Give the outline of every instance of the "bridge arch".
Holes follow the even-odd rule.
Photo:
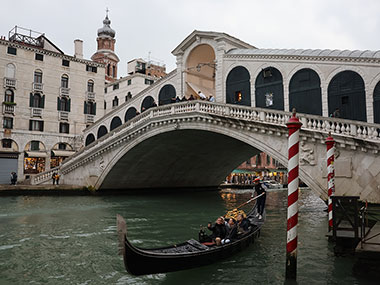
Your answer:
[[[103,125],[102,125],[98,128],[97,135],[97,139],[99,139],[108,133],[108,132],[107,128]]]
[[[289,85],[289,110],[296,108],[297,112],[302,113],[317,115],[322,115],[322,102],[321,81],[319,76],[317,72],[312,69],[308,68],[304,68],[299,70],[291,77]]]
[[[328,108],[329,114],[333,114],[336,109],[339,109],[339,117],[341,118],[362,121],[366,121],[366,101],[365,86],[363,78],[357,72],[349,70],[345,70],[335,75],[329,83],[328,88]]]
[[[263,68],[256,78],[255,85],[255,97],[256,107],[268,108],[278,110],[284,110],[284,96],[283,77],[280,71],[274,67],[271,66]]]
[[[148,96],[144,98],[141,105],[141,112],[148,110],[150,108],[157,106],[153,97],[152,96]]]
[[[251,106],[251,94],[250,73],[246,68],[242,66],[235,66],[229,73],[226,80],[226,103],[242,105]]]
[[[89,133],[86,138],[85,142],[85,146],[89,145],[90,144],[95,141],[95,137],[94,134],[90,133]]]
[[[126,111],[124,119],[125,119],[124,122],[126,122],[131,119],[137,115],[137,111],[135,107],[130,107],[130,109],[129,107],[127,111]]]
[[[173,85],[169,84],[166,84],[160,89],[158,97],[158,101],[160,106],[162,105],[166,105],[172,103],[172,98],[176,98],[176,91]]]
[[[286,132],[280,137],[283,141],[284,148],[279,151],[278,144],[271,146],[265,138],[265,134],[258,132],[253,133],[240,128],[232,128],[219,125],[214,125],[211,131],[207,123],[203,124],[198,119],[196,124],[191,124],[191,129],[174,129],[169,125],[155,125],[154,130],[141,133],[137,139],[129,141],[113,154],[94,184],[97,189],[110,187],[110,183],[117,180],[121,185],[127,181],[137,189],[146,179],[145,172],[140,169],[158,169],[158,173],[155,173],[157,181],[162,184],[166,179],[171,184],[174,180],[173,187],[180,187],[187,183],[186,178],[186,172],[190,170],[182,166],[187,163],[191,166],[195,155],[204,158],[199,160],[199,165],[191,167],[191,171],[198,170],[196,177],[203,174],[208,177],[214,177],[213,186],[217,185],[215,179],[220,183],[225,177],[229,173],[249,157],[263,151],[284,165],[287,165]],[[323,187],[317,183],[309,173],[300,167],[300,178],[323,197],[327,197]],[[129,165],[133,160],[134,170],[126,176],[119,174],[124,165]],[[185,150],[185,157],[176,152]],[[175,169],[180,171],[175,173],[167,170]],[[223,159],[232,158],[228,163]],[[199,177],[204,182],[205,177]],[[156,186],[156,180],[151,184]],[[182,156],[182,160],[175,159]],[[163,143],[170,140],[169,144]],[[222,167],[217,169],[215,165]],[[187,145],[182,145],[183,141]],[[224,153],[223,157],[219,153]],[[158,162],[160,166],[154,164]],[[193,177],[193,173],[188,177]]]
[[[113,118],[110,125],[110,130],[112,130],[120,126],[121,124],[122,126],[122,122],[121,119],[117,116]]]
[[[380,123],[380,81],[379,81],[376,86],[373,93],[373,109],[374,119],[374,123]]]

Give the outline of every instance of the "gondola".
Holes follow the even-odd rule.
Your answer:
[[[260,234],[260,230],[265,220],[265,211],[263,217],[259,220],[256,216],[257,211],[256,205],[246,214],[251,224],[250,230],[246,233],[238,238],[238,239],[224,245],[216,246],[208,246],[194,239],[191,239],[185,242],[171,246],[151,249],[144,249],[136,247],[129,242],[127,236],[127,230],[125,221],[122,216],[117,215],[117,224],[119,239],[119,254],[123,254],[124,263],[126,270],[133,275],[140,275],[170,272],[177,271],[207,265],[231,256],[249,247]]]

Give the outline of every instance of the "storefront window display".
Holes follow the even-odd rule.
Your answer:
[[[45,158],[41,157],[25,157],[24,162],[24,174],[36,174],[44,171],[45,169]]]
[[[67,157],[57,156],[52,156],[51,159],[50,168],[54,168],[59,166],[64,160]]]

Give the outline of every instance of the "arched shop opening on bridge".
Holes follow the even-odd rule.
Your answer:
[[[131,119],[135,117],[137,115],[137,111],[136,108],[132,107],[130,107],[125,114],[125,121],[123,122],[126,122]]]
[[[18,172],[18,166],[19,148],[17,144],[14,140],[6,138],[5,138],[1,140],[0,149],[0,184],[9,184],[10,182],[10,173],[13,172]]]
[[[168,84],[164,86],[160,90],[158,98],[159,104],[160,106],[163,105],[169,104],[175,102],[176,96],[176,92],[174,86],[170,84]]]
[[[245,67],[239,66],[232,69],[229,73],[227,77],[226,84],[226,103],[242,105],[251,106],[251,92],[250,75],[248,71]]]
[[[283,78],[279,70],[273,67],[267,67],[260,72],[256,79],[255,84],[255,95],[256,107],[268,108],[278,110],[284,110],[284,95]]]

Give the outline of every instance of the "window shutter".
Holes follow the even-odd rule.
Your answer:
[[[93,115],[96,115],[96,101],[93,105]]]
[[[84,114],[87,114],[87,103],[88,102],[84,101]]]
[[[43,95],[41,101],[40,106],[41,104],[40,108],[44,108],[45,104],[45,95]]]
[[[29,129],[31,132],[32,128],[32,120],[29,120]]]
[[[30,93],[30,105],[29,103],[30,107],[34,107],[33,104],[34,97],[33,93]]]
[[[71,108],[71,98],[69,98],[67,102],[67,111],[70,112]]]
[[[60,97],[57,97],[57,110],[60,111],[61,109],[61,101]]]
[[[44,121],[40,121],[40,122],[41,129],[39,130],[44,131]]]

